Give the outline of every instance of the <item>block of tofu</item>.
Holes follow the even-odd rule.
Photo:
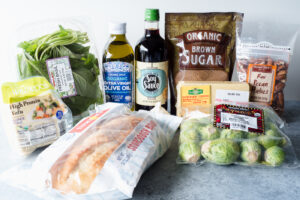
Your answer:
[[[211,113],[211,106],[215,104],[222,103],[244,103],[249,102],[250,87],[248,83],[233,82],[227,81],[180,81],[177,86],[177,102],[176,106],[177,110],[177,116],[184,116],[186,112],[189,112],[194,110],[198,110],[205,113]]]

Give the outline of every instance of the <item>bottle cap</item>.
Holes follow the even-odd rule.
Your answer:
[[[145,12],[145,21],[159,21],[159,9],[146,9]]]
[[[125,34],[126,32],[126,23],[122,22],[110,22],[109,25],[109,33],[112,34]]]

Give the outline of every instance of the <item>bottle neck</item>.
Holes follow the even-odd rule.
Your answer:
[[[155,36],[159,36],[159,21],[145,21],[145,37]]]
[[[127,41],[125,34],[110,34],[110,37],[113,38],[114,41]]]

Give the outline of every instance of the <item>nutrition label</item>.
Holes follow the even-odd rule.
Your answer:
[[[35,126],[28,125],[28,126],[23,128],[22,130],[18,130],[18,134],[21,148],[22,147],[28,147],[38,145],[42,143],[45,143],[49,141],[53,140],[57,138],[57,134],[58,128],[57,130],[57,125],[54,121],[51,123],[47,123],[39,124]]]

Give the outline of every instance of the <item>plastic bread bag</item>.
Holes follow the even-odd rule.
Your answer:
[[[37,148],[51,144],[72,127],[72,114],[68,107],[63,102],[50,83],[43,77],[35,77],[16,82],[7,82],[2,84],[2,118],[5,131],[13,149],[21,155],[27,155],[31,153]]]
[[[96,106],[102,104],[104,95],[102,75],[98,60],[99,59],[93,38],[92,31],[87,23],[88,19],[82,18],[67,18],[59,19],[47,20],[25,25],[18,29],[15,36],[13,58],[14,62],[17,67],[19,78],[22,79],[34,76],[43,76],[53,85],[67,106],[71,109],[74,119],[74,123],[94,112]]]
[[[287,83],[287,76],[298,32],[299,32],[298,27],[294,27],[293,25],[281,24],[276,24],[260,23],[255,25],[255,31],[251,29],[243,32],[243,36],[237,46],[237,51],[236,74],[238,81],[243,82],[248,82],[252,87],[250,98],[251,101],[258,102],[271,106],[278,114],[282,114],[284,110],[284,89]],[[281,34],[275,34],[281,31]],[[251,26],[251,22],[249,25],[245,27]]]
[[[213,114],[206,114],[198,111],[194,111],[187,114],[183,120],[180,130],[179,147],[179,152],[177,162],[181,164],[202,164],[208,162],[220,165],[225,165],[236,164],[248,166],[268,166],[273,167],[280,166],[290,168],[298,167],[299,163],[296,156],[290,139],[286,136],[284,128],[284,123],[272,108],[254,103],[249,103],[245,105],[218,104],[213,107]]]
[[[12,169],[1,176],[0,180],[16,185],[34,193],[40,197],[70,199],[78,199],[82,198],[93,199],[124,199],[131,198],[133,191],[139,180],[143,172],[154,162],[164,154],[171,144],[172,139],[181,122],[181,118],[173,116],[146,111],[132,112],[123,104],[108,103],[100,106],[98,112],[82,120],[72,129],[40,154],[26,173],[22,170],[18,170]],[[26,174],[32,177],[30,183],[22,183],[23,178]]]

